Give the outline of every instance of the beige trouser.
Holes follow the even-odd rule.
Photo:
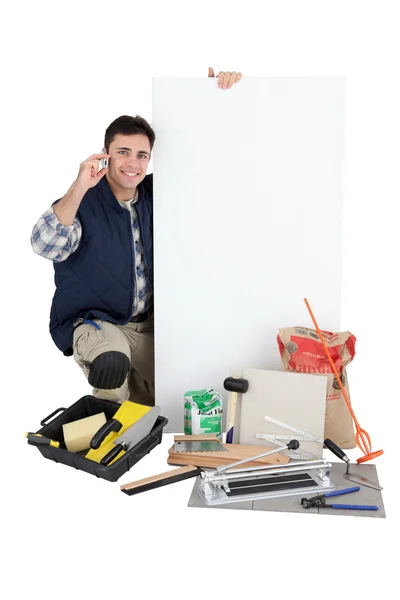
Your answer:
[[[105,321],[93,320],[101,326],[99,330],[89,324],[82,324],[75,329],[73,339],[74,358],[88,379],[89,374],[89,366],[102,352],[117,351],[124,353],[130,361],[131,367],[124,384],[120,388],[107,390],[93,388],[93,395],[99,398],[113,400],[120,403],[127,399],[149,406],[154,406],[154,319],[153,315],[141,323],[128,323],[124,325],[116,325]]]

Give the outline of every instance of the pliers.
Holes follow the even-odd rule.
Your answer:
[[[302,498],[301,504],[305,509],[315,507],[322,508],[342,509],[355,510],[365,510],[376,511],[380,508],[378,506],[341,504],[326,504],[325,498],[347,494],[359,491],[361,487],[357,487],[349,488],[341,490],[334,491],[326,494],[321,494],[313,497],[307,498]]]

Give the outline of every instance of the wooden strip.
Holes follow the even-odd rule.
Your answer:
[[[216,458],[224,462],[232,462],[252,457],[274,449],[266,446],[235,444],[222,444],[226,450],[225,452],[215,451],[206,451],[207,458]],[[289,457],[276,452],[276,453],[257,459],[259,462],[270,464],[285,464],[289,461]],[[173,445],[169,451],[170,454],[181,454],[195,458],[200,457],[206,452],[183,452],[175,453]]]
[[[216,433],[211,433],[213,434],[203,434],[181,435],[175,435],[174,438],[174,442],[196,441],[218,441]]]
[[[262,453],[268,451],[268,447],[264,446],[248,446],[237,444],[223,444],[227,451],[225,452],[204,452],[180,453],[174,452],[174,445],[169,449],[168,464],[181,465],[193,465],[198,467],[213,468],[249,458]],[[276,465],[280,465],[288,463],[290,458],[279,453],[275,453],[247,463],[241,467],[260,466],[268,464]]]
[[[165,472],[146,478],[128,483],[120,486],[120,491],[125,491],[130,490],[144,486],[149,486],[157,482],[164,480],[166,485],[168,479],[175,481],[179,481],[179,477],[192,473],[198,472],[198,468],[195,466],[184,466],[184,467],[172,470]]]

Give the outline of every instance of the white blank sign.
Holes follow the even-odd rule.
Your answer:
[[[229,90],[218,89],[215,78],[154,78],[153,83],[153,123],[157,136],[154,154],[154,229],[156,401],[169,421],[166,431],[183,432],[183,396],[186,391],[213,387],[228,399],[222,383],[233,367],[281,370],[277,340],[278,328],[312,324],[303,300],[307,297],[321,328],[338,332],[340,325],[345,81],[338,78],[246,78]]]

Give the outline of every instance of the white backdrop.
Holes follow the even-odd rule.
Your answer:
[[[145,593],[158,599],[188,589],[193,599],[202,598],[216,582],[231,599],[270,594],[296,594],[296,599],[310,598],[309,590],[299,586],[306,565],[312,565],[311,579],[327,600],[337,599],[344,589],[349,597],[376,598],[397,584],[397,558],[391,550],[394,531],[398,528],[397,429],[399,414],[397,349],[398,293],[398,236],[400,105],[398,2],[341,0],[332,3],[310,0],[273,2],[248,0],[245,5],[203,0],[201,5],[185,2],[86,2],[61,4],[40,1],[6,6],[2,14],[2,142],[0,147],[2,171],[2,233],[0,237],[2,270],[2,448],[7,449],[2,468],[2,506],[3,576],[0,583],[2,596],[39,598],[51,592],[60,600],[93,595],[102,600],[123,593]],[[67,406],[91,390],[76,365],[57,351],[48,332],[48,318],[53,288],[52,265],[32,253],[29,240],[33,224],[53,200],[63,195],[77,174],[80,161],[102,148],[104,128],[118,115],[139,113],[151,121],[152,77],[206,77],[209,65],[216,70],[241,70],[245,77],[346,77],[346,101],[341,330],[350,330],[357,338],[357,355],[348,370],[353,405],[361,425],[370,433],[374,449],[384,448],[386,454],[375,461],[382,484],[387,520],[223,510],[186,509],[192,485],[191,480],[129,498],[117,486],[44,459],[24,438],[25,431],[39,429],[39,421],[59,406]],[[166,470],[167,436],[165,445],[154,450],[118,482],[122,484]],[[117,567],[105,567],[111,552],[118,552]],[[349,454],[353,460],[361,454],[357,450]],[[195,549],[186,545],[195,539]],[[249,546],[261,548],[248,553]],[[180,161],[174,168],[180,174]]]
[[[307,296],[322,329],[338,331],[340,326],[345,89],[345,81],[339,78],[248,78],[228,92],[221,92],[212,80],[191,78],[155,78],[153,85],[153,122],[159,137],[154,154],[154,230],[156,401],[169,421],[167,431],[180,432],[183,428],[183,398],[186,391],[212,387],[227,401],[228,394],[222,386],[232,367],[282,369],[276,337],[281,327],[313,326],[303,299]]]

